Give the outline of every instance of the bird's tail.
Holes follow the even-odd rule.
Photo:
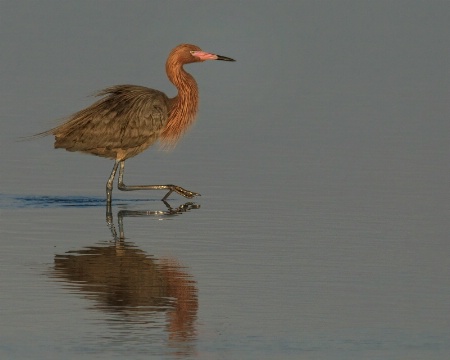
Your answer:
[[[19,137],[17,140],[18,142],[29,141],[37,139],[51,135],[55,134],[54,133],[55,128],[48,130],[43,132],[32,135]]]

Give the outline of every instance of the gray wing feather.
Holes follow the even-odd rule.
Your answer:
[[[152,143],[157,140],[160,132],[164,127],[167,121],[169,109],[169,98],[162,92],[144,87],[131,85],[120,85],[107,88],[98,93],[97,96],[104,96],[99,101],[71,116],[67,122],[43,134],[55,134],[55,147],[62,148],[72,151],[88,151],[95,148],[118,149],[124,150],[140,146],[148,142]]]

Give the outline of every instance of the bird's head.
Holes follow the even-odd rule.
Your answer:
[[[176,58],[179,62],[184,64],[198,62],[202,62],[208,60],[236,61],[234,59],[227,57],[203,51],[198,46],[190,44],[182,44],[174,48],[170,54],[168,58],[172,57]]]

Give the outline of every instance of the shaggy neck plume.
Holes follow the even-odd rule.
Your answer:
[[[166,63],[166,71],[169,79],[176,87],[179,93],[174,98],[170,99],[170,108],[168,120],[166,126],[162,132],[160,140],[162,141],[163,145],[171,147],[175,145],[180,138],[194,121],[198,109],[199,95],[197,83],[193,77],[183,69],[183,64],[186,63],[177,53],[171,53]]]

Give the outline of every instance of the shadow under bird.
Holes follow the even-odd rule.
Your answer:
[[[111,204],[113,183],[117,169],[119,169],[118,184],[118,189],[123,191],[140,190],[169,190],[163,198],[164,201],[173,191],[187,198],[201,195],[173,184],[161,185],[125,185],[123,180],[124,174],[124,164],[126,160],[144,151],[158,140],[167,146],[174,146],[179,139],[194,121],[198,109],[199,93],[197,84],[194,78],[184,70],[182,65],[209,60],[236,61],[231,58],[202,51],[198,46],[189,44],[181,44],[171,51],[166,62],[166,72],[169,79],[175,86],[179,92],[172,99],[160,91],[141,86],[131,85],[118,85],[107,88],[98,93],[102,98],[90,106],[74,114],[64,123],[54,128],[36,135],[40,136],[55,135],[55,148],[63,148],[69,151],[78,151],[116,160],[106,186],[107,204]]]

